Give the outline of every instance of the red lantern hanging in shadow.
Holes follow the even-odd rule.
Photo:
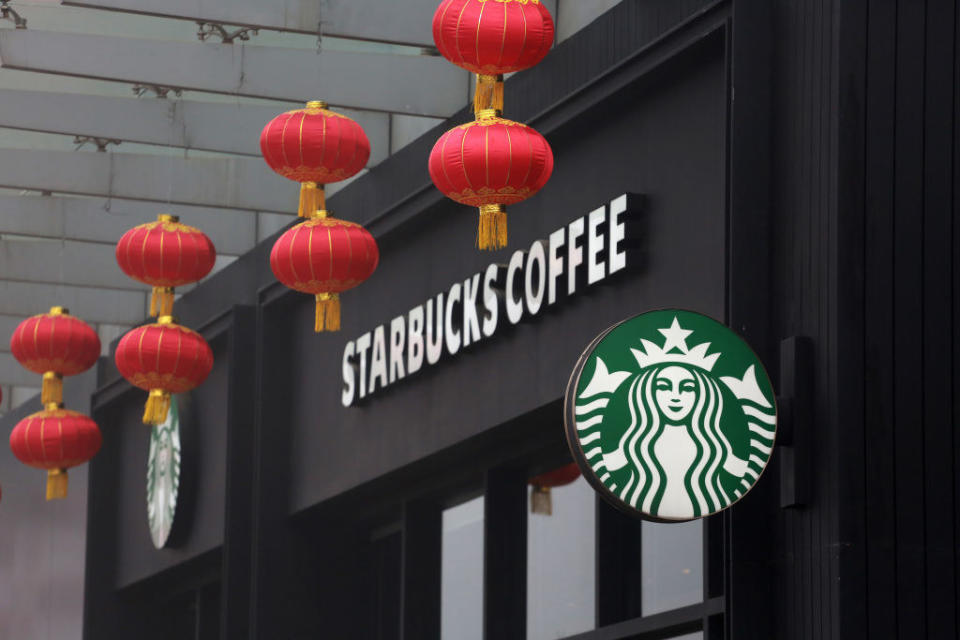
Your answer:
[[[276,278],[291,289],[314,295],[316,299],[315,331],[335,331],[340,329],[340,310],[339,293],[359,285],[373,274],[379,262],[379,250],[371,234],[358,224],[319,215],[286,231],[273,246],[270,258],[271,268]]]
[[[157,221],[136,226],[125,233],[117,243],[115,254],[119,266],[131,279],[153,286],[150,308],[150,316],[173,315],[174,288],[197,282],[210,273],[215,263],[216,251],[210,239],[199,229],[180,223],[177,216],[160,214]]]
[[[135,328],[123,336],[118,344],[115,356],[115,363],[121,375],[133,385],[149,392],[143,419],[144,424],[157,425],[165,422],[169,410],[171,394],[186,392],[202,384],[212,370],[213,364],[212,350],[202,336],[188,328],[175,324],[171,316],[161,316],[156,323]]]
[[[551,489],[571,484],[581,477],[581,473],[576,463],[572,463],[531,478],[528,483],[532,486],[531,499],[531,512],[544,515],[552,515],[552,502]]]
[[[504,107],[503,74],[523,70],[538,64],[548,53],[554,38],[554,22],[544,4],[536,0],[443,0],[433,16],[433,36],[439,52],[452,63],[477,74],[474,103],[475,123],[454,128],[441,137],[431,154],[429,165],[431,177],[438,189],[455,201],[479,207],[480,213],[476,245],[481,251],[504,248],[508,242],[506,207],[530,197],[546,184],[552,172],[553,156],[547,141],[531,128],[500,118]]]
[[[12,452],[22,463],[48,471],[46,500],[66,498],[68,486],[67,469],[85,463],[95,455],[101,446],[101,434],[95,422],[83,414],[63,409],[62,377],[80,374],[94,365],[99,357],[101,348],[99,337],[90,326],[61,307],[53,307],[49,313],[31,317],[20,323],[11,337],[10,346],[14,357],[26,368],[43,376],[41,399],[44,409],[20,421],[11,432],[10,443]]]
[[[482,112],[476,121],[455,127],[441,136],[432,150],[429,161],[430,176],[437,188],[448,197],[460,203],[480,208],[480,215],[477,245],[481,249],[493,249],[505,247],[507,243],[506,207],[523,201],[537,193],[548,181],[553,171],[554,159],[550,146],[540,134],[528,126],[498,117],[493,109]]]
[[[100,430],[92,419],[81,413],[60,408],[49,408],[30,415],[19,422],[10,434],[10,446],[13,453],[23,464],[48,471],[46,500],[66,498],[68,486],[68,469],[89,461],[100,449],[102,442]]]
[[[339,294],[360,284],[373,274],[379,261],[379,251],[373,236],[360,225],[331,217],[326,209],[324,185],[349,178],[365,167],[370,155],[370,144],[361,126],[350,118],[332,111],[322,101],[312,101],[303,109],[282,114],[267,124],[261,135],[261,149],[268,164],[276,173],[302,183],[299,216],[307,220],[287,230],[275,243],[271,253],[271,269],[278,280],[291,289],[315,296],[315,331],[337,331],[341,327]]]
[[[280,175],[302,184],[298,216],[306,218],[312,217],[315,211],[326,209],[324,185],[348,179],[366,167],[370,154],[370,143],[362,127],[349,117],[330,110],[324,101],[309,101],[305,108],[284,113],[271,120],[263,129],[260,140],[262,154],[269,167]]]
[[[553,44],[555,29],[553,20],[545,4],[536,0],[444,0],[436,10],[433,20],[433,38],[440,53],[452,63],[478,75],[475,106],[478,111],[486,108],[503,109],[502,75],[530,68],[543,60]]]
[[[33,316],[20,323],[11,336],[10,345],[11,352],[21,365],[27,369],[43,376],[42,383],[41,404],[62,404],[62,378],[84,372],[95,364],[101,353],[101,343],[95,331],[84,321],[69,314],[68,310],[62,307],[52,307],[49,313]]]

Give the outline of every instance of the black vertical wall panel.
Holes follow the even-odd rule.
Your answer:
[[[862,410],[863,494],[851,493],[853,506],[863,503],[863,523],[856,523],[857,509],[851,509],[850,529],[861,531],[864,563],[861,593],[841,602],[846,609],[865,602],[867,616],[862,626],[850,615],[847,637],[892,638],[952,638],[957,636],[957,530],[956,381],[957,245],[956,214],[957,166],[957,6],[948,0],[884,2],[873,0],[862,14],[844,13],[848,19],[861,19],[866,39],[862,78],[866,99],[860,110],[866,136],[861,150],[854,144],[840,151],[852,159],[862,152],[863,180],[840,181],[840,202],[852,204],[839,212],[842,219],[862,220],[864,273],[855,277],[841,271],[837,278],[863,290],[863,355],[845,364],[852,377],[861,373],[865,384],[859,400]],[[853,225],[840,243],[846,251],[861,237]],[[843,316],[851,336],[860,319]],[[855,65],[850,65],[850,84],[860,83]],[[846,196],[862,189],[862,208],[855,197]],[[837,380],[842,403],[844,377]],[[850,474],[841,476],[841,482],[850,482]]]
[[[815,405],[812,412],[810,461],[815,471],[810,504],[781,512],[777,537],[777,562],[781,572],[777,597],[777,629],[783,638],[827,638],[836,636],[838,569],[835,544],[839,538],[837,518],[837,464],[839,440],[836,411],[836,274],[837,68],[837,4],[831,0],[777,0],[773,6],[775,31],[773,196],[774,252],[774,334],[779,336],[804,335],[812,337],[815,345]]]
[[[922,2],[898,2],[897,28],[896,93],[893,259],[895,267],[893,280],[894,356],[894,393],[896,502],[898,629],[901,637],[925,637],[924,599],[925,590],[923,458],[922,385],[922,357],[921,346],[923,302],[922,293],[923,163],[923,106],[924,84],[923,51],[924,19]]]
[[[946,445],[952,441],[954,425],[950,420],[951,362],[950,292],[952,177],[952,136],[944,134],[953,130],[953,64],[955,3],[951,0],[928,0],[926,22],[924,143],[923,312],[923,400],[925,484],[926,620],[928,635],[932,638],[953,638],[958,633],[954,613],[956,602],[954,555],[956,547],[953,517],[953,500],[951,483],[943,481],[954,475],[952,448]]]
[[[865,633],[867,602],[866,547],[867,533],[864,501],[867,467],[863,449],[865,428],[863,398],[866,385],[863,366],[866,343],[864,338],[866,253],[864,227],[865,193],[862,188],[867,172],[864,163],[866,143],[872,138],[867,132],[865,110],[869,99],[866,72],[868,66],[867,43],[868,0],[849,0],[842,5],[838,33],[838,98],[839,104],[837,146],[837,210],[842,213],[837,219],[837,273],[846,276],[837,278],[837,311],[843,321],[837,324],[837,379],[843,387],[836,408],[836,424],[840,426],[833,478],[836,502],[832,509],[836,512],[838,541],[832,548],[837,585],[834,591],[833,638],[857,638]],[[858,188],[841,188],[855,184]]]
[[[893,399],[893,351],[890,337],[893,333],[893,305],[891,283],[893,279],[893,206],[895,89],[895,75],[890,72],[896,57],[896,4],[880,3],[869,8],[869,50],[866,74],[868,112],[866,119],[865,173],[866,177],[864,235],[866,240],[864,337],[865,357],[871,364],[864,369],[865,395],[871,400],[862,404],[869,435],[864,438],[865,484],[866,557],[868,566],[864,582],[867,595],[868,635],[876,638],[894,637],[896,630],[896,567],[888,561],[895,551],[895,475],[892,471],[894,450]]]
[[[953,468],[954,558],[955,575],[954,590],[954,621],[956,628],[960,631],[960,604],[956,604],[960,597],[960,553],[957,549],[960,535],[960,438],[955,431],[960,423],[960,336],[960,222],[960,159],[960,18],[960,10],[956,10],[954,23],[953,106],[953,176],[951,213],[951,234],[952,241],[951,264],[952,283],[950,291],[952,298],[950,326],[952,327],[952,380],[951,395],[953,400],[951,422],[954,426],[952,447],[953,453]]]

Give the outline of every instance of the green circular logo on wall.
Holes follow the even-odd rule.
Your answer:
[[[172,396],[166,421],[152,428],[148,461],[147,478],[147,501],[148,523],[153,544],[158,550],[167,546],[176,513],[181,471],[181,450],[179,405],[176,396]]]
[[[731,506],[754,486],[769,461],[776,435],[776,396],[762,363],[749,346],[729,328],[705,315],[683,310],[658,310],[627,319],[600,334],[583,353],[569,381],[565,401],[565,427],[570,448],[584,475],[603,496],[618,507],[656,521],[684,521],[711,515]]]

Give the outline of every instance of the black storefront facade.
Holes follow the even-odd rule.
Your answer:
[[[538,196],[510,211],[510,250],[493,253],[475,251],[473,212],[444,199],[429,182],[425,159],[440,132],[471,117],[465,109],[331,198],[331,211],[369,227],[381,247],[381,263],[372,280],[344,297],[344,329],[338,334],[313,334],[313,300],[282,288],[270,274],[268,241],[178,301],[178,316],[209,339],[217,362],[209,379],[191,394],[184,435],[184,482],[172,548],[156,551],[147,532],[143,488],[149,433],[139,422],[144,398],[103,361],[91,408],[106,437],[90,468],[84,632],[87,638],[441,638],[443,511],[467,500],[483,497],[481,637],[499,640],[526,638],[528,609],[528,478],[570,461],[563,433],[562,398],[569,374],[589,340],[613,323],[648,309],[678,306],[712,315],[743,335],[762,358],[777,388],[782,422],[776,454],[758,486],[731,510],[702,522],[702,597],[681,607],[645,616],[641,525],[598,500],[593,508],[594,628],[571,636],[585,640],[677,637],[702,631],[704,638],[955,638],[960,628],[958,529],[957,351],[960,268],[957,44],[959,11],[953,2],[626,0],[553,51],[542,65],[507,81],[507,116],[533,125],[549,139],[557,159],[553,178]],[[493,263],[493,295],[520,302],[531,246],[584,218],[583,259],[570,293],[565,271],[555,298],[485,331],[484,276]],[[398,318],[407,343],[411,312],[444,295],[445,331],[457,338],[411,373],[408,358],[374,367],[378,327],[389,350]],[[623,210],[623,246],[610,244],[612,212]],[[515,250],[521,253],[513,287],[503,283]],[[604,244],[590,254],[590,215]],[[463,306],[476,299],[477,331]],[[588,282],[591,259],[604,276]],[[624,268],[611,259],[623,248]]]

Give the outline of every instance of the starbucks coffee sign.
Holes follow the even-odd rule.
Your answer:
[[[707,316],[684,310],[660,310],[639,315],[615,325],[598,336],[580,358],[568,385],[565,401],[565,426],[569,446],[583,473],[597,491],[617,507],[655,521],[685,521],[714,514],[732,505],[755,485],[769,461],[775,441],[777,417],[774,392],[764,367],[750,347],[730,329]]]
[[[154,427],[151,432],[147,474],[147,509],[149,529],[154,546],[159,549],[167,546],[177,509],[181,470],[180,407],[176,396],[172,396],[168,416],[165,422]]]
[[[452,283],[449,288],[403,314],[346,343],[342,359],[343,388],[341,397],[343,406],[348,407],[440,361],[492,338],[504,328],[534,317],[618,273],[629,269],[636,260],[634,252],[638,245],[639,197],[626,193],[553,231],[547,238],[534,241],[528,250],[516,250],[505,264],[495,263],[463,280]]]

